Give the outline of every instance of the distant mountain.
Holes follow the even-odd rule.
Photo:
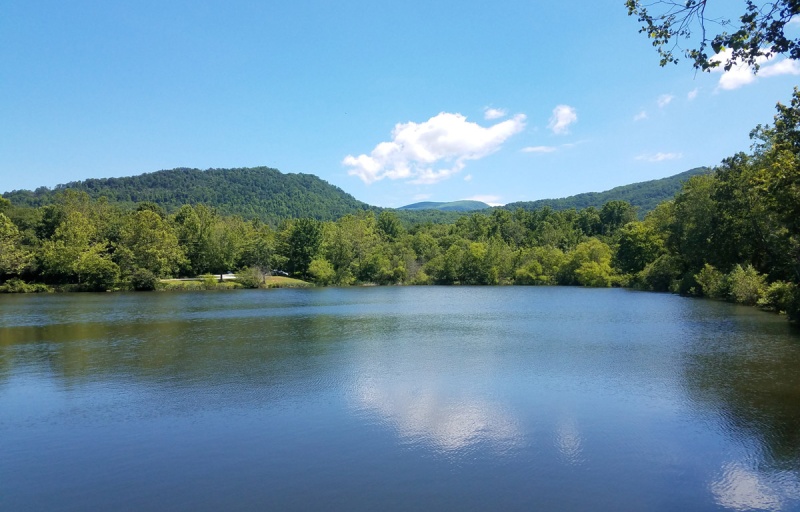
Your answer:
[[[381,208],[368,205],[314,175],[308,174],[286,174],[268,167],[216,169],[203,170],[183,168],[153,172],[130,177],[91,179],[59,185],[52,189],[41,187],[34,191],[18,190],[1,194],[15,205],[35,207],[51,204],[59,191],[70,189],[87,192],[91,198],[106,197],[110,202],[133,208],[138,203],[146,201],[156,203],[171,213],[184,204],[204,203],[214,207],[222,214],[239,215],[248,219],[256,218],[274,224],[284,219],[305,217],[323,220],[335,220],[347,214],[367,210],[378,212]],[[667,178],[617,187],[604,192],[586,193],[564,198],[511,203],[501,208],[512,210],[518,208],[533,210],[548,206],[556,210],[593,206],[599,208],[609,200],[625,200],[638,207],[640,216],[653,209],[658,203],[672,198],[680,189],[682,183],[692,176],[712,172],[707,167],[693,169]],[[409,225],[428,222],[449,223],[470,212],[487,211],[492,207],[480,201],[463,200],[450,202],[424,202],[411,204],[395,210],[402,221]]]
[[[602,192],[595,192],[583,193],[559,199],[545,199],[541,200],[510,203],[505,205],[504,209],[514,210],[518,208],[526,210],[536,210],[547,206],[555,210],[563,210],[572,208],[581,209],[591,206],[599,208],[608,201],[615,200],[624,200],[637,207],[641,216],[655,208],[659,203],[673,198],[681,188],[683,183],[692,176],[711,173],[712,169],[705,167],[698,167],[666,178],[642,182],[621,186]]]
[[[445,211],[466,212],[486,209],[491,208],[491,206],[480,201],[468,200],[459,200],[461,201],[443,202],[420,202],[408,205],[398,208],[400,210],[436,210]]]
[[[286,174],[268,167],[212,169],[205,170],[182,168],[148,173],[130,177],[91,179],[59,185],[52,189],[41,187],[33,191],[19,190],[2,194],[15,205],[36,207],[51,203],[57,191],[69,189],[87,192],[92,198],[106,197],[109,201],[132,207],[137,203],[147,201],[161,205],[168,211],[174,211],[184,204],[204,203],[215,207],[222,213],[273,222],[288,218],[308,217],[323,220],[333,220],[350,213],[373,208],[314,175],[308,174]]]

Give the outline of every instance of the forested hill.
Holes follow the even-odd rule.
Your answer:
[[[595,192],[583,193],[559,199],[546,199],[534,201],[517,202],[506,204],[505,209],[514,210],[518,208],[531,211],[548,206],[555,210],[563,210],[574,208],[579,210],[591,206],[599,209],[610,200],[623,200],[638,208],[639,215],[642,216],[656,207],[659,203],[673,198],[681,188],[683,183],[691,177],[697,175],[710,173],[712,169],[705,167],[698,167],[667,178],[642,182],[621,186],[602,192]]]
[[[154,202],[169,211],[177,210],[181,205],[202,203],[210,205],[227,215],[240,215],[246,218],[257,218],[270,222],[288,218],[313,218],[321,220],[333,220],[354,212],[372,207],[312,174],[286,174],[268,167],[255,168],[211,169],[205,170],[182,168],[166,170],[129,177],[92,179],[59,185],[52,189],[41,187],[34,191],[20,190],[2,194],[15,205],[36,207],[51,203],[56,193],[66,189],[85,191],[93,198],[106,197],[110,202],[133,206],[141,202]]]
[[[468,212],[486,209],[490,208],[490,205],[480,201],[470,200],[459,200],[461,201],[443,202],[421,202],[408,205],[398,208],[401,210],[436,210],[447,211]]]

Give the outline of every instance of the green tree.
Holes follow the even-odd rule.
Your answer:
[[[218,214],[214,209],[203,204],[193,205],[183,205],[171,219],[176,228],[176,234],[180,245],[186,257],[185,272],[194,275],[204,274],[211,271],[212,262],[211,257],[212,232],[218,220]]]
[[[117,264],[112,261],[108,253],[99,245],[95,245],[90,249],[82,253],[75,264],[75,271],[78,276],[78,283],[86,289],[90,291],[104,291],[112,289],[118,282],[120,275],[120,270]]]
[[[567,262],[561,267],[559,279],[561,284],[577,284],[585,286],[601,286],[606,287],[612,284],[614,273],[611,267],[612,251],[608,245],[595,238],[591,238],[577,246],[574,251],[567,255]]]
[[[156,213],[148,209],[135,212],[129,216],[122,230],[121,245],[117,252],[120,263],[129,273],[138,268],[145,269],[160,277],[173,276],[185,262],[185,254],[179,245],[177,237],[167,222]]]
[[[786,37],[786,26],[800,11],[800,0],[775,0],[758,2],[747,0],[743,2],[744,11],[730,32],[725,30],[713,35],[707,30],[711,23],[721,27],[731,26],[731,20],[717,17],[709,18],[707,14],[707,0],[666,0],[655,2],[647,0],[625,0],[629,16],[636,16],[641,24],[640,33],[646,34],[660,55],[662,66],[671,63],[677,63],[681,52],[692,62],[695,68],[707,71],[721,65],[727,70],[739,63],[745,63],[757,71],[759,59],[782,53],[793,59],[800,59],[800,38]],[[729,50],[726,60],[722,61],[708,54],[709,45],[714,54]],[[682,42],[694,38],[694,47],[685,49],[680,46]]]
[[[288,260],[288,269],[291,274],[301,278],[307,278],[309,266],[311,262],[317,255],[320,249],[322,240],[322,224],[314,219],[304,218],[297,220],[290,225],[288,235],[286,251],[286,255]]]
[[[620,231],[618,246],[614,260],[616,267],[624,273],[634,274],[643,270],[647,264],[653,261],[665,251],[664,240],[654,228],[644,222],[632,222],[625,225]]]
[[[15,224],[4,214],[0,212],[0,277],[17,275],[23,271],[31,262],[32,258],[32,254],[21,247],[21,236]]]
[[[77,280],[77,274],[75,266],[83,253],[90,250],[91,246],[96,240],[96,229],[86,215],[76,210],[72,210],[63,215],[49,240],[45,240],[37,254],[38,265],[44,275],[52,281],[64,283]]]
[[[602,234],[609,236],[613,234],[626,224],[635,221],[637,217],[636,212],[636,208],[626,201],[616,200],[612,200],[604,204],[600,210],[599,215],[601,223]]]
[[[320,285],[325,286],[332,282],[336,275],[333,265],[325,259],[317,257],[318,258],[313,259],[309,265],[308,272],[314,282]]]

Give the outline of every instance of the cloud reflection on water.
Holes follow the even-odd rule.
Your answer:
[[[402,439],[410,443],[428,445],[437,451],[454,452],[482,443],[489,443],[493,448],[503,450],[512,448],[521,443],[522,433],[515,420],[508,411],[484,398],[472,395],[464,391],[455,391],[434,385],[421,389],[411,382],[391,382],[387,379],[362,379],[356,387],[355,398],[359,409],[378,414],[383,422],[392,425]]]
[[[723,507],[735,510],[783,510],[786,502],[800,499],[800,483],[794,474],[789,472],[765,473],[750,469],[738,462],[724,464],[720,477],[711,483],[710,489],[717,504]]]

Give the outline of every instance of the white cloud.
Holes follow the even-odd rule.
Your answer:
[[[463,179],[468,182],[472,180],[473,178],[471,174],[467,174]]]
[[[577,113],[575,108],[567,105],[557,105],[554,109],[547,128],[551,129],[554,134],[560,135],[569,133],[569,126],[578,121]]]
[[[347,174],[360,177],[367,184],[386,178],[393,180],[405,179],[414,184],[432,184],[446,179],[461,171],[469,160],[477,160],[497,151],[508,138],[524,129],[526,116],[520,113],[512,118],[487,127],[470,122],[461,114],[443,112],[422,123],[398,123],[392,131],[392,141],[379,143],[369,155],[347,156],[342,163],[350,168]]]
[[[499,109],[487,107],[484,110],[484,116],[486,120],[493,120],[505,117],[507,115],[507,111],[504,109]]]
[[[648,113],[644,110],[642,110],[633,117],[633,121],[638,121],[643,120],[648,118]]]
[[[789,59],[785,59],[771,65],[763,66],[759,72],[759,76],[764,77],[768,77],[784,75],[800,75],[800,61]]]
[[[549,153],[557,151],[558,148],[554,146],[530,146],[522,149],[521,152],[532,153]]]
[[[800,75],[800,62],[789,59],[783,59],[774,63],[775,57],[768,58],[761,57],[756,60],[760,67],[757,76],[753,73],[751,68],[746,64],[742,63],[732,66],[730,70],[726,71],[721,66],[713,69],[714,71],[722,73],[718,83],[718,89],[727,90],[733,90],[755,82],[760,76],[764,78],[785,75]],[[731,50],[726,50],[712,57],[710,60],[723,63],[727,61],[731,54]]]
[[[483,202],[492,206],[501,206],[504,204],[498,202],[501,198],[500,196],[492,195],[475,195],[464,199],[466,200],[470,200]]]
[[[670,153],[658,152],[654,154],[642,154],[634,158],[640,161],[655,162],[659,162],[678,159],[682,158],[682,153],[676,153],[672,152]]]
[[[673,100],[675,98],[674,95],[670,94],[663,94],[657,99],[657,103],[659,108],[663,108],[670,104]]]
[[[695,88],[687,94],[687,99],[691,101],[692,100],[694,100],[697,96],[699,92],[699,88]]]

